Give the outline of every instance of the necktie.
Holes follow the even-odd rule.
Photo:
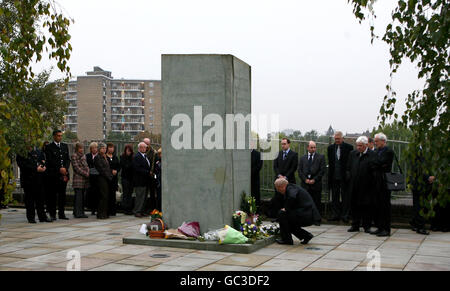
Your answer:
[[[313,159],[313,155],[311,154],[309,154],[308,165],[308,174],[312,173],[311,172],[312,163]]]
[[[340,146],[337,147],[336,156],[339,161],[340,159]]]
[[[285,150],[283,153],[283,161],[284,159],[285,161],[286,157],[287,154]]]

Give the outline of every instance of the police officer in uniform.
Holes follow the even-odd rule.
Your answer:
[[[55,130],[53,133],[54,142],[47,145],[45,154],[47,159],[47,175],[48,173],[49,190],[47,202],[47,208],[52,220],[56,220],[56,199],[58,202],[58,208],[59,212],[58,215],[59,219],[69,220],[64,213],[66,198],[66,189],[69,178],[69,171],[70,161],[69,152],[67,144],[61,142],[62,138],[62,130]]]
[[[43,152],[36,148],[32,148],[28,153],[26,157],[17,154],[17,163],[20,169],[20,182],[21,186],[24,190],[25,196],[26,215],[29,223],[36,223],[35,218],[36,211],[40,222],[53,222],[47,216],[44,209],[44,195],[43,186],[44,188],[46,165],[45,156]]]

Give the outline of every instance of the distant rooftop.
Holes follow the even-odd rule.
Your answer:
[[[112,73],[110,71],[106,71],[101,68],[97,66],[94,66],[93,71],[87,72],[85,73],[89,76],[96,75],[103,75],[109,78],[112,78]]]

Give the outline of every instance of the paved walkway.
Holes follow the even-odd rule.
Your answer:
[[[107,220],[98,220],[91,216],[87,219],[73,219],[51,223],[40,223],[33,225],[26,223],[24,209],[8,209],[0,211],[3,216],[0,226],[0,270],[66,270],[68,252],[75,249],[81,253],[81,270],[196,270],[230,270],[234,271],[261,270],[365,270],[368,263],[367,252],[376,249],[381,255],[380,265],[382,270],[450,270],[450,233],[437,232],[425,237],[405,229],[394,229],[391,238],[380,238],[364,233],[347,233],[347,226],[324,225],[306,228],[316,236],[305,247],[296,240],[294,246],[273,244],[252,254],[239,254],[144,246],[122,245],[122,237],[136,235],[140,225],[148,220],[121,215]],[[160,254],[169,255],[165,258],[157,258]],[[68,218],[73,217],[67,212]]]

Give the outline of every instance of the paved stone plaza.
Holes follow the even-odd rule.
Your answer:
[[[450,270],[450,233],[432,233],[428,236],[419,235],[407,229],[394,229],[391,238],[380,238],[364,233],[347,233],[348,226],[325,225],[306,228],[315,235],[308,246],[301,245],[297,240],[293,246],[273,244],[252,254],[239,254],[158,247],[123,245],[121,238],[137,234],[140,225],[148,220],[120,214],[108,220],[98,220],[92,216],[87,219],[73,219],[69,212],[65,213],[71,220],[51,223],[38,223],[34,225],[26,223],[25,209],[8,209],[0,211],[3,216],[0,223],[0,270],[47,270],[64,271],[68,262],[67,254],[71,249],[81,252],[81,270],[128,270],[132,271],[148,270],[218,271],[277,270],[366,270],[367,251],[375,249],[381,253],[381,270]],[[150,257],[156,254],[167,254],[167,258]]]

